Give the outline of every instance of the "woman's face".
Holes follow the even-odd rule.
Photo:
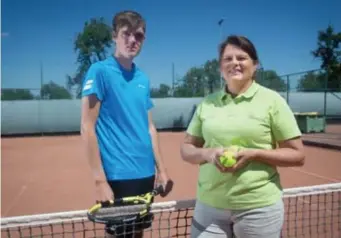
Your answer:
[[[229,44],[225,48],[222,56],[220,65],[223,76],[227,84],[239,83],[244,83],[252,79],[257,67],[257,66],[247,53],[241,49],[233,45]]]

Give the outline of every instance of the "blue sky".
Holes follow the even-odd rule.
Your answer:
[[[150,1],[134,0],[100,0],[96,1],[82,0],[46,0],[2,0],[1,48],[2,87],[21,88],[39,88],[40,82],[40,61],[43,62],[44,82],[54,81],[65,86],[66,74],[73,74],[76,70],[76,55],[73,49],[73,41],[77,33],[82,30],[84,22],[92,17],[104,17],[109,24],[114,14],[121,10],[130,9],[139,11],[145,18],[147,22],[147,37],[142,54],[136,59],[136,63],[149,75],[153,86],[157,86],[161,83],[171,84],[172,74],[172,63],[174,62],[176,75],[182,76],[191,66],[199,66],[207,60],[216,57],[218,44],[221,39],[220,32],[217,22],[222,17],[226,18],[223,27],[223,35],[234,34],[241,34],[250,38],[256,46],[264,68],[276,70],[280,75],[294,72],[319,68],[320,62],[312,57],[310,52],[316,47],[317,31],[327,28],[328,23],[332,23],[337,31],[341,31],[341,17],[339,12],[341,8],[341,0],[328,0],[324,3],[320,0],[293,0],[281,1],[261,0],[257,1],[197,0]]]

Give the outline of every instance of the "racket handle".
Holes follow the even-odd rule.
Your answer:
[[[160,185],[155,188],[154,189],[152,192],[153,195],[155,196],[159,194],[164,192],[164,189],[162,185]]]
[[[122,203],[123,203],[123,199],[121,198],[117,198],[119,199],[112,200],[100,201],[96,201],[97,204],[101,204],[102,209],[103,208],[107,207],[111,207],[113,205],[118,205]]]
[[[108,200],[106,201],[99,202],[101,203],[102,207],[108,207],[113,204],[113,201]]]

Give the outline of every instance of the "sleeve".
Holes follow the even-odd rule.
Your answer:
[[[201,115],[202,107],[202,103],[200,103],[195,110],[195,111],[187,128],[187,133],[193,136],[200,137],[202,138],[203,137],[202,130],[202,122]]]
[[[282,96],[278,95],[278,96],[274,102],[271,112],[271,129],[275,140],[277,141],[281,141],[291,139],[295,137],[301,136],[301,132],[299,128],[295,117],[294,114],[285,100]]]
[[[82,88],[82,97],[87,96],[93,94],[101,101],[103,100],[105,94],[104,85],[103,74],[99,65],[95,63],[91,65],[87,72],[83,81]]]

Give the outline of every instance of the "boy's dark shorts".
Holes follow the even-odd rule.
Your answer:
[[[114,198],[119,198],[131,196],[135,196],[143,194],[150,192],[154,189],[155,176],[150,176],[152,177],[148,177],[140,179],[122,180],[108,181],[108,185],[109,184],[114,194]],[[128,235],[124,236],[120,236],[119,234],[131,233],[133,231],[142,231],[142,230],[150,227],[153,220],[153,214],[148,215],[140,220],[137,220],[134,225],[129,225],[128,223],[126,227],[117,227],[115,232],[113,233],[107,225],[106,230],[109,234],[116,235],[116,237],[132,237]]]

